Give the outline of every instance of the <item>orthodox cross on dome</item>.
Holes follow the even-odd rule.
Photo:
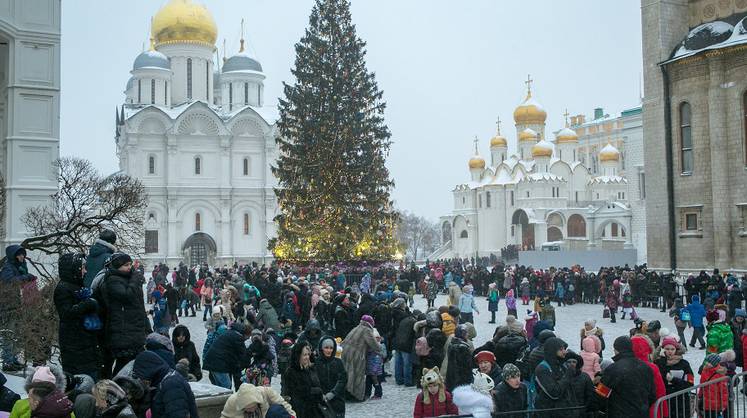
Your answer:
[[[531,96],[531,85],[534,80],[530,78],[532,77],[528,74],[527,79],[524,83],[527,85],[527,95],[530,96]]]
[[[565,127],[568,127],[568,119],[569,113],[567,108],[566,107],[565,112],[563,115],[565,120]]]
[[[497,133],[499,136],[500,134],[500,128],[501,122],[500,117],[497,117],[496,121]]]
[[[240,48],[239,53],[243,53],[245,51],[244,42],[245,44],[244,35],[244,20],[242,17],[241,24],[241,29]]]
[[[226,48],[226,40],[224,37],[223,44],[223,62],[225,63],[227,61]]]
[[[475,151],[475,155],[479,155],[478,148],[478,141],[479,143],[478,137],[479,136],[475,135],[474,140]]]

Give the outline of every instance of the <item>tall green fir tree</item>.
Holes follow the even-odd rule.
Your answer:
[[[317,0],[312,10],[308,27],[296,47],[296,60],[292,73],[295,77],[295,85],[284,84],[284,97],[279,102],[278,143],[280,155],[273,171],[280,183],[276,191],[280,212],[275,219],[278,226],[278,237],[270,242],[270,248],[277,259],[297,261],[345,261],[358,260],[381,261],[393,259],[398,249],[394,233],[397,216],[390,200],[390,191],[394,184],[385,165],[391,143],[391,134],[384,120],[385,104],[373,73],[367,70],[365,60],[365,42],[358,37],[351,19],[349,0]]]

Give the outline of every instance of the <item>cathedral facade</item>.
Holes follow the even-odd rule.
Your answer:
[[[642,215],[633,210],[633,202],[640,194],[622,173],[621,152],[615,145],[618,141],[631,149],[642,149],[634,143],[641,140],[640,110],[637,114],[638,124],[633,123],[636,112],[623,113],[619,119],[606,117],[588,123],[578,117],[554,134],[554,142],[546,137],[546,112],[528,90],[526,98],[515,110],[513,115],[516,132],[515,152],[509,152],[509,139],[498,132],[490,141],[490,155],[487,160],[480,155],[475,139],[475,154],[468,162],[470,181],[456,186],[453,191],[454,209],[450,215],[441,217],[440,222],[444,245],[429,258],[440,258],[500,255],[503,248],[509,245],[516,245],[528,250],[550,247],[571,250],[602,249],[608,250],[631,249],[645,245],[645,231],[635,218]],[[620,132],[607,132],[604,145],[596,149],[596,131],[609,122]],[[581,160],[589,161],[591,149],[599,171],[595,174]],[[623,124],[629,122],[627,134],[623,135]]]
[[[276,159],[275,128],[276,108],[264,106],[264,74],[260,63],[244,51],[244,39],[238,53],[217,62],[214,58],[216,51],[217,28],[209,10],[188,0],[171,0],[153,17],[150,49],[136,56],[125,91],[125,102],[116,117],[116,141],[121,171],[142,181],[148,194],[148,207],[145,212],[145,261],[174,263],[184,260],[191,265],[207,262],[212,265],[254,261],[262,262],[272,257],[267,248],[268,242],[275,234],[274,217],[278,210],[273,188],[277,183],[269,167]]]

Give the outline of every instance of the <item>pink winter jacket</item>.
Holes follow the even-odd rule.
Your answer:
[[[592,380],[597,373],[601,371],[600,357],[595,350],[596,350],[594,338],[590,337],[585,337],[582,342],[582,350],[580,354],[583,360],[584,364],[581,371],[589,375]]]

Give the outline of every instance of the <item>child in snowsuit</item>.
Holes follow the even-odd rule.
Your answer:
[[[421,384],[422,390],[416,398],[414,407],[413,418],[419,418],[436,417],[444,415],[458,415],[458,409],[453,402],[451,394],[445,390],[443,379],[439,373],[438,366],[431,369],[424,369]]]
[[[727,412],[729,400],[727,384],[727,380],[718,383],[703,387],[698,392],[698,406],[701,412],[701,416],[724,416],[728,416]],[[705,359],[701,373],[700,380],[701,384],[710,381],[716,380],[725,376],[725,368],[720,364],[721,360],[720,356],[716,354],[708,354]]]
[[[588,336],[583,339],[582,344],[582,350],[580,354],[583,360],[582,372],[586,373],[592,379],[594,379],[597,373],[601,372],[601,368],[600,357],[597,353],[598,349],[600,349],[601,344],[596,336]]]
[[[370,396],[372,388],[374,388],[374,395],[369,399],[374,400],[380,399],[383,395],[383,391],[380,378],[383,374],[383,369],[384,359],[386,356],[386,346],[382,343],[382,339],[377,330],[374,329],[374,334],[377,342],[380,344],[383,355],[378,352],[371,351],[366,354],[366,382],[365,393],[366,397]]]

